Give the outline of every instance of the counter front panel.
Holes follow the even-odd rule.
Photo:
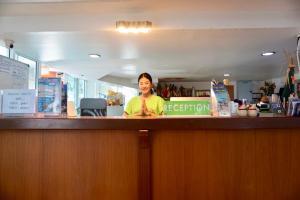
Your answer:
[[[167,199],[178,200],[188,199],[193,200],[205,199],[232,200],[267,200],[300,199],[300,118],[283,117],[275,118],[135,118],[124,119],[120,117],[114,118],[14,118],[0,118],[0,199],[9,200],[80,200],[84,199],[95,200],[115,200],[120,199],[127,200],[163,200]]]

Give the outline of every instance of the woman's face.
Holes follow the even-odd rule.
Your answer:
[[[143,77],[139,80],[139,88],[141,92],[143,95],[147,95],[151,93],[152,84],[147,78]]]

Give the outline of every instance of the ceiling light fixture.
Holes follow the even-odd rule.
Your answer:
[[[116,30],[121,33],[148,33],[152,28],[152,22],[148,21],[117,21],[116,24]]]
[[[265,52],[260,55],[264,56],[268,56],[273,55],[276,53],[274,52]]]
[[[229,77],[231,75],[227,73],[226,74],[225,72],[224,77]]]
[[[89,54],[89,57],[92,58],[99,58],[102,57],[98,54]]]

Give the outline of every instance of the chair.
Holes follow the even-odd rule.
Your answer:
[[[80,115],[83,116],[106,116],[107,114],[107,103],[105,99],[101,98],[82,98],[80,102]]]

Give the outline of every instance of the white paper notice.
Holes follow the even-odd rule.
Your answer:
[[[0,115],[2,112],[2,91],[0,91]]]
[[[2,111],[5,114],[30,114],[35,113],[35,94],[36,94],[35,90],[26,90],[14,89],[10,89],[8,90],[3,90]]]

